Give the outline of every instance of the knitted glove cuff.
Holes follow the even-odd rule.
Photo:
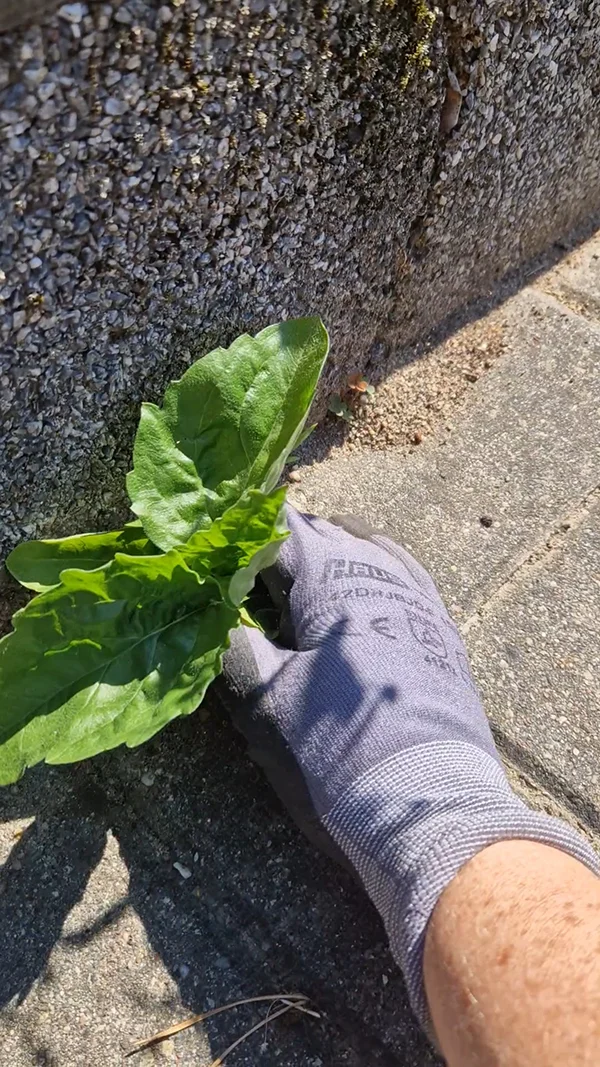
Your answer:
[[[530,810],[514,793],[499,762],[476,746],[461,742],[436,742],[416,746],[397,754],[369,770],[348,789],[324,819],[325,827],[352,863],[385,924],[393,955],[403,971],[413,1009],[427,1033],[432,1033],[423,980],[423,952],[427,924],[442,892],[466,863],[485,847],[503,840],[524,839],[558,847],[600,875],[600,861],[591,847],[578,833],[562,821]]]

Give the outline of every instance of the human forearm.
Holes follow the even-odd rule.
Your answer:
[[[590,869],[598,869],[597,858],[587,842],[566,823],[530,809],[513,791],[499,761],[473,744],[447,738],[414,747],[386,760],[356,781],[327,816],[324,824],[351,861],[384,921],[393,953],[404,974],[413,1008],[427,1031],[433,1031],[423,981],[423,958],[426,930],[439,900],[450,885],[464,886],[463,872],[479,854],[504,855],[493,850],[501,844],[517,856],[532,843],[527,854],[531,870],[516,873],[530,876],[532,893],[535,887],[537,851],[555,858],[552,870],[559,869],[562,855],[598,887],[600,883]],[[471,900],[474,916],[477,896]]]
[[[450,1067],[596,1067],[600,1054],[600,881],[590,870],[560,850],[527,841],[507,841],[489,847],[473,858],[444,891],[434,911],[427,931],[424,959],[424,978],[430,1013],[437,1039]]]

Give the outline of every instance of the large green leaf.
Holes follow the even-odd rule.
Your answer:
[[[133,510],[140,517],[146,532],[152,531],[152,538],[164,551],[187,540],[193,531],[209,526],[212,520],[208,510],[208,495],[192,459],[177,447],[163,410],[152,404],[144,403],[141,408],[141,415],[134,445],[134,470],[128,474],[126,482]]]
[[[25,542],[14,549],[7,558],[6,565],[13,576],[24,586],[38,592],[43,592],[60,583],[60,575],[63,570],[75,568],[83,570],[95,569],[112,560],[118,551],[133,555],[149,555],[158,551],[146,537],[139,521],[126,524],[124,530],[98,534],[90,533],[62,538]]]
[[[218,583],[191,570],[176,551],[166,555],[138,557],[117,554],[113,562],[96,571],[62,570],[61,585],[34,599],[14,617],[15,630],[0,642],[0,785],[15,781],[26,768],[44,759],[50,763],[72,762],[125,743],[130,747],[141,744],[177,716],[189,714],[198,706],[210,681],[219,673],[230,628],[239,622],[239,611],[223,601]]]
[[[259,571],[274,563],[281,545],[288,535],[283,509],[286,491],[284,486],[267,495],[258,490],[249,490],[206,530],[197,532],[178,550],[190,567],[202,575],[210,574],[217,578],[227,599],[236,606],[240,605],[251,589]]]
[[[269,492],[276,485],[287,456],[300,439],[313,395],[328,349],[328,337],[320,318],[305,318],[269,326],[255,337],[242,335],[226,351],[220,347],[196,362],[179,381],[173,382],[166,391],[163,408],[145,404],[134,446],[134,467],[126,482],[134,511],[141,519],[146,532],[153,542],[166,550],[189,539],[198,530],[205,529],[250,487]]]

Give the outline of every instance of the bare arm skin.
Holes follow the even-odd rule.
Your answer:
[[[491,846],[475,856],[446,888],[435,907],[427,932],[424,965],[425,988],[438,1042],[450,1067],[597,1067],[600,1063],[600,880],[574,858],[550,846],[522,841],[507,841]]]

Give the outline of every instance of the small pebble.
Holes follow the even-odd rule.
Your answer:
[[[86,12],[86,7],[81,3],[75,3],[71,4],[66,4],[59,8],[58,14],[64,19],[75,24],[80,22]]]
[[[124,115],[129,109],[128,103],[124,100],[114,97],[109,97],[104,104],[104,109],[107,115],[115,117]]]

